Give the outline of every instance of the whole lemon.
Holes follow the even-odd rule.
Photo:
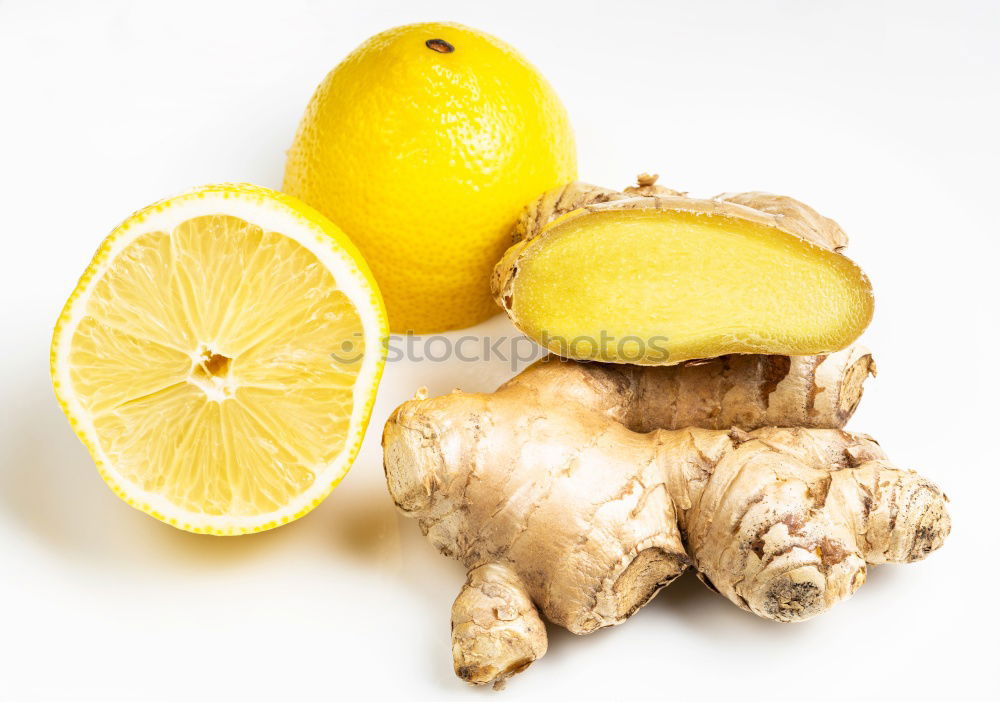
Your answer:
[[[329,73],[313,95],[288,155],[283,188],[318,209],[340,226],[362,251],[384,295],[392,331],[425,333],[465,327],[486,319],[498,310],[489,293],[490,272],[510,243],[510,231],[521,209],[547,190],[576,179],[575,144],[566,111],[547,81],[510,46],[480,31],[451,23],[421,23],[390,29],[367,40]]]

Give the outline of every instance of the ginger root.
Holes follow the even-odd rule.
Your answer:
[[[677,429],[691,426],[709,429],[728,429],[734,426],[748,430],[768,426],[795,426],[821,428],[843,428],[861,400],[864,380],[876,371],[871,353],[859,344],[833,354],[813,356],[732,355],[703,361],[692,361],[673,366],[643,366],[568,361],[555,356],[543,358],[509,381],[506,386],[528,385],[535,393],[538,401],[559,404],[569,399],[588,409],[597,410],[637,433],[660,429]]]
[[[491,394],[454,393],[434,398],[419,397],[398,407],[386,424],[383,439],[385,468],[390,495],[441,552],[461,561],[471,572],[452,610],[455,672],[470,683],[501,682],[544,654],[546,642],[539,614],[579,635],[622,622],[691,565],[707,585],[747,611],[778,621],[804,621],[853,594],[866,578],[867,564],[917,561],[940,546],[951,528],[942,491],[915,473],[893,467],[873,439],[839,430],[856,401],[812,417],[814,427],[826,423],[832,428],[660,429],[684,421],[717,427],[740,417],[750,428],[762,422],[787,423],[756,396],[780,397],[790,423],[802,422],[801,406],[807,396],[840,395],[867,372],[871,360],[858,364],[859,352],[847,350],[838,379],[807,374],[783,387],[790,374],[750,391],[734,388],[704,393],[701,405],[679,406],[678,398],[696,393],[698,366],[640,369],[548,360],[536,364]],[[770,360],[760,359],[735,369],[719,358],[709,376],[737,373],[739,385],[759,381]],[[788,369],[802,363],[822,366],[826,360],[791,359]],[[740,411],[741,398],[754,408]]]
[[[558,355],[579,359],[645,365],[663,365],[736,353],[811,355],[840,350],[854,341],[869,323],[873,309],[871,286],[860,268],[840,253],[848,241],[838,224],[792,198],[757,192],[721,195],[711,199],[696,199],[655,184],[656,177],[643,175],[638,186],[620,192],[576,182],[545,194],[524,213],[514,228],[514,243],[495,267],[492,283],[494,297],[519,329]]]
[[[456,674],[466,681],[476,684],[492,683],[496,686],[512,675],[518,673],[544,654],[547,648],[547,636],[544,625],[516,573],[506,566],[496,563],[488,563],[469,570],[466,583],[454,604],[452,618],[453,656]]]

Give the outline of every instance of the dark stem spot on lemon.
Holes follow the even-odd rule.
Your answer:
[[[428,48],[439,53],[451,53],[455,51],[455,47],[448,42],[442,39],[430,39],[425,42],[425,44]]]

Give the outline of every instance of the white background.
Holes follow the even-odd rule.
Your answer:
[[[875,435],[899,465],[916,468],[945,487],[952,501],[954,530],[944,549],[918,565],[878,567],[854,599],[803,625],[779,625],[745,613],[686,576],[623,626],[580,638],[551,627],[549,654],[508,686],[504,699],[894,699],[921,699],[996,691],[998,544],[997,302],[1000,21],[996,2],[588,2],[249,2],[65,3],[0,0],[0,309],[3,344],[0,456],[0,700],[265,700],[454,699],[494,693],[465,687],[451,672],[448,609],[464,578],[460,566],[435,553],[413,523],[397,516],[384,489],[378,442],[385,416],[416,388],[489,390],[510,374],[504,364],[395,363],[388,366],[363,452],[345,482],[313,514],[275,531],[250,537],[214,538],[181,533],[129,508],[106,488],[53,400],[47,372],[49,334],[59,310],[100,240],[128,213],[150,202],[206,182],[241,180],[277,187],[295,125],[315,85],[350,49],[378,30],[413,21],[451,19],[492,32],[518,47],[555,85],[576,124],[582,179],[622,187],[640,170],[659,171],[665,184],[703,195],[754,188],[795,195],[840,221],[853,240],[849,251],[875,282],[878,311],[864,340],[875,350],[879,370],[851,427]],[[500,316],[473,333],[509,333]]]

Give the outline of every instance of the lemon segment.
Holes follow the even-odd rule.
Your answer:
[[[146,208],[119,226],[101,246],[60,316],[52,345],[52,376],[58,398],[76,432],[93,456],[104,479],[127,503],[184,530],[217,534],[240,534],[272,528],[301,516],[318,504],[347,472],[361,443],[385,359],[386,315],[378,290],[360,254],[334,224],[293,198],[249,185],[209,186]]]

